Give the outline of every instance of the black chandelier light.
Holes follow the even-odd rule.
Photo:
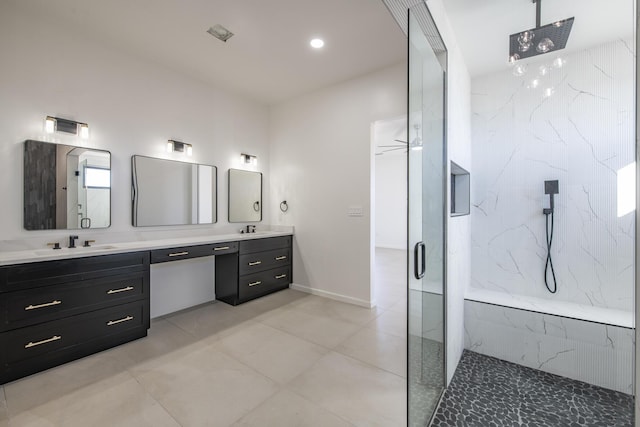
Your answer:
[[[536,27],[531,29],[520,32],[510,35],[509,63],[514,63],[518,60],[559,50],[565,48],[568,39],[574,22],[574,17],[569,18],[551,23],[543,26],[540,25],[541,19],[541,4],[542,0],[532,0],[536,5]]]

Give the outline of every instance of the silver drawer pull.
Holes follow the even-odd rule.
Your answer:
[[[259,265],[263,262],[259,261],[254,261],[256,262],[249,262],[248,265],[251,266]]]
[[[110,326],[115,325],[120,323],[129,321],[134,319],[134,317],[132,316],[126,316],[126,317],[121,319],[109,321],[107,322],[107,326]]]
[[[254,286],[259,285],[263,282],[259,281],[254,282],[250,283],[247,285],[251,287]]]
[[[283,260],[287,259],[287,256],[279,256],[274,258],[276,259],[274,260],[280,261],[278,260]]]
[[[35,342],[30,342],[24,346],[26,350],[27,349],[40,345],[56,341],[61,339],[63,337],[59,336],[56,335],[52,337],[51,338]]]
[[[182,252],[171,253],[167,255],[170,257],[172,257],[179,256],[187,255],[190,253],[187,251],[184,251]]]
[[[128,286],[123,288],[117,289],[111,289],[107,291],[107,294],[114,294],[122,292],[130,291],[134,289],[134,287],[130,286]]]
[[[41,308],[53,306],[61,304],[62,302],[58,300],[54,300],[54,301],[47,303],[40,304],[36,305],[30,305],[24,308],[25,311],[27,311]]]
[[[222,247],[216,247],[212,250],[216,251],[223,250],[227,250],[231,248],[228,246],[224,246]]]
[[[280,274],[282,275],[278,275],[274,277],[276,279],[280,279],[285,278],[288,276],[285,274]]]

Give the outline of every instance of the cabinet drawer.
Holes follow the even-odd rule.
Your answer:
[[[0,292],[23,290],[27,288],[44,286],[96,278],[112,275],[119,275],[137,271],[144,271],[148,269],[149,259],[149,251],[129,253],[47,261],[9,266],[0,268]]]
[[[210,254],[217,255],[221,255],[238,252],[239,248],[239,242],[235,241],[236,242],[225,242],[213,244],[210,245],[211,249],[210,250]]]
[[[290,266],[286,266],[248,275],[239,277],[239,288],[238,299],[243,302],[250,299],[267,294],[274,291],[288,287],[291,282],[291,270]]]
[[[244,254],[263,251],[271,250],[279,248],[284,248],[291,247],[292,241],[292,236],[283,236],[281,237],[265,238],[248,240],[244,240],[240,242],[239,251],[241,255]]]
[[[239,274],[243,275],[266,270],[280,266],[289,265],[291,262],[290,248],[283,248],[270,251],[256,253],[239,256]]]
[[[2,316],[0,327],[0,331],[22,327],[81,313],[109,306],[133,301],[144,298],[148,293],[148,277],[144,272],[76,282],[6,293],[0,300],[0,309]]]
[[[159,263],[199,257],[210,256],[212,255],[212,245],[199,245],[195,246],[189,246],[155,250],[151,251],[151,263]]]
[[[19,361],[46,355],[47,357],[54,352],[64,351],[84,342],[102,339],[107,336],[115,334],[125,333],[130,330],[144,328],[149,325],[144,319],[148,316],[144,302],[137,302],[95,311],[33,326],[14,330],[0,334],[0,360],[3,366]]]

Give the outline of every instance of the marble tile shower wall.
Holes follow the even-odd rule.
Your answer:
[[[472,82],[472,155],[474,166],[472,181],[472,287],[545,298],[550,296],[544,284],[545,248],[545,217],[541,212],[547,202],[543,182],[547,180],[559,180],[559,193],[556,197],[555,231],[552,254],[558,282],[558,293],[552,298],[576,303],[631,311],[633,307],[634,241],[634,213],[617,217],[617,172],[635,160],[634,133],[634,59],[635,46],[631,40],[618,40],[562,57],[565,64],[561,67],[554,66],[555,55],[545,55],[539,62],[531,63],[523,76],[515,76],[511,70],[476,78]]]
[[[491,356],[514,363],[580,381],[629,394],[633,394],[634,329],[619,327],[499,306],[472,301],[465,301],[465,348],[475,352]]]

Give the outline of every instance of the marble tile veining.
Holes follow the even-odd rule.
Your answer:
[[[512,294],[566,301],[582,305],[617,309],[629,312],[633,310],[634,234],[635,219],[632,213],[618,212],[618,198],[623,197],[618,182],[619,170],[635,162],[635,133],[634,108],[635,56],[631,48],[633,41],[619,39],[597,46],[563,55],[564,65],[556,67],[544,55],[528,63],[526,75],[515,77],[510,69],[477,77],[472,80],[472,155],[471,280],[474,287]],[[544,180],[559,180],[559,193],[555,198],[554,229],[552,252],[558,287],[558,292],[551,297],[544,284],[544,269],[546,257],[545,220],[542,210],[549,203],[544,191]]]

